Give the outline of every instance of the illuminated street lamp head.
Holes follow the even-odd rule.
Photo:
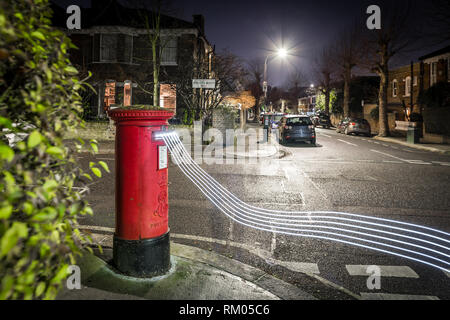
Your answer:
[[[288,55],[288,51],[286,49],[282,48],[278,50],[278,55],[279,57],[284,58]]]

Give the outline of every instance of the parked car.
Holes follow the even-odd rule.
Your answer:
[[[317,117],[317,126],[321,126],[326,129],[329,129],[332,125],[330,116],[325,114],[319,114]]]
[[[279,129],[279,139],[280,143],[295,142],[301,141],[302,142],[309,142],[315,146],[316,144],[316,135],[315,128],[309,116],[304,116],[293,115],[289,116],[285,116],[281,119]]]
[[[369,137],[371,136],[371,129],[370,125],[368,121],[364,119],[346,118],[340,123],[337,129],[337,132],[346,134],[347,135],[354,134],[359,135],[361,134],[366,136]]]

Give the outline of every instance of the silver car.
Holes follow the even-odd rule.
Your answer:
[[[368,137],[371,137],[371,129],[370,125],[368,121],[364,119],[350,119],[347,123],[344,128],[344,133],[347,135],[353,134],[360,135],[364,135]]]

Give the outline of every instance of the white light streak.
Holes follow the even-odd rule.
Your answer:
[[[341,212],[293,212],[264,209],[249,205],[242,201],[221,185],[198,165],[193,160],[178,137],[173,131],[161,135],[169,149],[174,161],[190,181],[223,213],[231,219],[241,224],[255,229],[274,233],[334,241],[394,255],[422,263],[449,272],[450,260],[449,233],[428,227],[393,220]],[[398,238],[411,240],[415,242],[402,241]],[[391,250],[406,252],[405,254],[396,252]],[[407,226],[414,229],[408,229],[400,226]],[[379,248],[380,246],[391,249],[389,250]],[[433,253],[439,257],[429,255]],[[375,241],[367,238],[380,240]]]

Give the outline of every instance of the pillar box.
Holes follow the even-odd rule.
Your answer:
[[[110,117],[115,121],[116,129],[115,151],[116,167],[116,224],[113,245],[113,262],[115,267],[124,274],[137,277],[150,277],[166,273],[170,268],[170,249],[168,219],[168,162],[167,147],[162,139],[158,139],[157,134],[167,129],[167,120],[173,116],[172,112],[162,111],[123,109],[118,108],[109,112]]]

